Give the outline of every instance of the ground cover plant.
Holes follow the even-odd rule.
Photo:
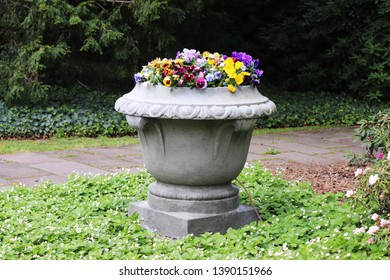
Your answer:
[[[388,238],[380,242],[367,242],[373,235],[356,229],[367,228],[372,225],[371,212],[367,208],[345,202],[345,193],[317,195],[309,184],[283,180],[256,164],[245,168],[238,179],[248,188],[264,222],[254,222],[238,230],[230,230],[225,234],[217,234],[206,233],[198,237],[190,235],[178,240],[169,239],[143,229],[137,214],[127,217],[127,208],[131,201],[145,199],[147,186],[153,179],[145,172],[134,174],[122,173],[105,176],[81,176],[74,173],[66,184],[55,185],[47,182],[35,189],[18,187],[0,193],[0,206],[3,210],[0,214],[0,259],[185,259],[189,260],[198,259],[390,259]],[[242,203],[250,205],[249,200],[244,191],[240,191]]]
[[[75,88],[63,95],[61,90],[53,91],[50,100],[44,105],[6,107],[0,100],[0,139],[19,138],[46,138],[55,136],[60,137],[89,137],[106,136],[115,137],[136,134],[136,130],[130,127],[127,123],[124,115],[119,113],[114,110],[115,101],[124,93],[113,93],[95,91],[91,92],[83,88]],[[261,87],[259,91],[277,104],[277,112],[266,118],[260,119],[256,125],[260,128],[277,128],[336,125],[355,125],[367,116],[389,107],[389,103],[378,103],[370,104],[346,95],[337,95],[330,93],[305,93],[281,91],[275,88]]]
[[[124,116],[118,113],[114,109],[115,100],[121,95],[119,94],[96,91],[92,93],[85,89],[81,88],[75,88],[65,93],[60,89],[52,92],[52,98],[43,105],[15,106],[8,108],[0,100],[0,112],[2,112],[0,119],[0,138],[45,138],[53,136],[62,137],[72,137],[121,136],[134,134],[135,130],[129,127]]]
[[[297,92],[285,91],[272,87],[264,87],[259,90],[265,96],[274,101],[277,107],[277,112],[266,118],[259,119],[257,123],[258,127],[266,127],[270,128],[281,127],[297,127],[323,125],[345,125],[350,126],[358,124],[358,122],[370,115],[376,114],[379,111],[390,107],[390,102],[364,102],[360,99],[349,96],[345,94],[337,94],[330,92]]]

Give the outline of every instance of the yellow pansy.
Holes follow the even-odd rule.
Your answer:
[[[235,64],[234,60],[230,57],[224,61],[225,66],[223,68],[224,72],[225,71],[229,78],[233,78],[233,79],[237,77],[236,68],[235,69]]]
[[[236,81],[237,85],[241,85],[243,82],[245,78],[245,76],[249,76],[251,74],[248,72],[241,72],[243,73],[239,73],[235,78],[235,83]]]
[[[151,64],[153,68],[157,68],[160,63],[161,63],[161,59],[159,58],[157,58],[150,63]]]
[[[237,61],[237,63],[236,61],[234,65],[237,70],[242,68],[244,66],[243,62],[239,61]]]
[[[184,61],[184,59],[175,59],[174,62],[175,64],[179,64],[182,65]]]
[[[236,87],[232,85],[228,85],[228,90],[233,93],[236,91]]]
[[[212,57],[214,58],[212,59],[219,60],[220,60],[220,54],[218,52],[214,52],[216,53],[213,53]]]
[[[209,59],[208,62],[208,64],[213,65],[215,65],[216,61],[213,59]]]
[[[171,65],[171,61],[165,58],[161,61],[161,67],[164,68],[169,68]]]
[[[209,58],[210,56],[210,52],[206,51],[204,52],[203,53],[203,57],[205,58]]]
[[[170,77],[165,77],[163,80],[164,85],[168,87],[172,86],[171,85],[171,81]]]
[[[234,67],[234,60],[230,57],[229,57],[224,61],[225,67]]]

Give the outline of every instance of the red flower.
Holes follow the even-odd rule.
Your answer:
[[[186,67],[187,72],[191,72],[190,73],[194,71],[195,69],[195,65],[189,65],[191,66],[186,66]]]
[[[183,77],[186,82],[189,82],[193,80],[194,79],[194,75],[191,73],[185,73]]]

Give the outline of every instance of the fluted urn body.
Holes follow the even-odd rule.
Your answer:
[[[172,88],[145,83],[139,84],[129,93],[118,99],[115,105],[116,110],[125,114],[130,126],[137,128],[141,143],[142,156],[147,170],[157,180],[148,187],[148,201],[137,202],[130,205],[129,213],[138,212],[144,220],[145,226],[162,234],[174,237],[183,236],[190,233],[198,234],[208,231],[225,232],[229,227],[236,228],[256,219],[253,209],[239,204],[238,188],[231,183],[243,169],[248,153],[252,132],[259,117],[271,114],[276,108],[274,103],[259,93],[257,89],[251,86],[239,87],[235,93],[231,93],[225,88],[209,88],[202,90],[183,88]]]

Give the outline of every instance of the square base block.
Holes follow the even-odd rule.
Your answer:
[[[219,214],[203,214],[183,212],[165,212],[156,210],[149,207],[147,201],[142,201],[138,202],[130,203],[128,214],[131,215],[136,211],[143,220],[143,226],[148,229],[162,235],[174,238],[180,238],[190,234],[199,235],[206,232],[219,232],[223,234],[230,228],[236,229],[242,227],[247,224],[258,219],[253,208],[245,205],[241,205],[235,210]]]

